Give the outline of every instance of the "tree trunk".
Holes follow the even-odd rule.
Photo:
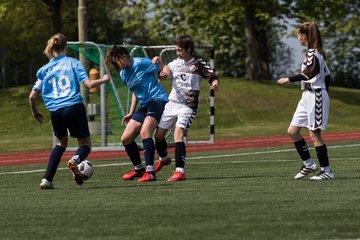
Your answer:
[[[54,33],[60,33],[62,30],[61,11],[62,0],[41,0],[48,6],[50,13],[51,11],[51,19],[53,27]]]
[[[271,76],[269,64],[269,56],[270,56],[269,52],[267,35],[266,30],[260,28],[257,32],[258,54],[259,52],[259,63],[260,79],[266,80],[270,80]]]
[[[255,9],[254,2],[251,0],[244,0],[245,14],[245,27],[246,49],[246,74],[245,78],[251,80],[259,80],[258,62],[256,38],[255,21]]]
[[[5,88],[6,85],[5,84],[6,75],[5,77],[6,70],[6,64],[5,53],[5,49],[1,49],[1,67],[0,84],[0,88]]]

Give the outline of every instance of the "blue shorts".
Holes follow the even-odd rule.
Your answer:
[[[141,106],[136,110],[131,119],[132,119],[138,122],[143,123],[145,117],[150,116],[156,119],[157,122],[159,123],[163,112],[165,107],[166,101],[158,100],[153,100],[146,106]]]
[[[72,106],[67,107],[59,109],[55,111],[51,112],[51,119],[54,133],[57,138],[61,140],[62,138],[67,136],[69,130],[71,137],[82,138],[89,137],[90,135],[88,124],[87,116],[84,104],[80,103]]]

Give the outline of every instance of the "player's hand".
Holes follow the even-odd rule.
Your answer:
[[[217,92],[219,91],[219,84],[218,80],[214,80],[211,84],[210,89],[211,89]]]
[[[285,83],[288,83],[289,82],[289,78],[279,78],[281,79],[277,80],[277,83],[281,85]]]
[[[152,60],[152,63],[155,64],[159,63],[160,61],[160,57],[159,56],[155,56]]]
[[[43,116],[40,112],[37,112],[33,113],[34,118],[40,123],[44,122],[43,121]]]
[[[107,74],[105,74],[102,78],[103,81],[106,82],[110,80],[110,76]]]
[[[166,77],[169,75],[164,71],[160,71],[159,76],[162,77]]]
[[[122,124],[124,125],[125,124],[126,125],[130,120],[132,116],[132,114],[130,113],[126,114],[122,119]]]

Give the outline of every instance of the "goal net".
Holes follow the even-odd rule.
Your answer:
[[[118,149],[123,147],[120,141],[121,135],[125,128],[121,123],[123,116],[128,112],[131,101],[131,93],[123,83],[118,74],[110,72],[111,81],[102,85],[96,89],[90,89],[89,93],[85,96],[87,107],[87,113],[89,117],[89,128],[90,128],[93,150],[111,150]],[[214,95],[209,89],[209,85],[207,80],[202,81],[199,109],[197,116],[187,134],[187,143],[214,143],[214,138],[215,124],[214,120],[215,116]],[[92,42],[68,42],[68,51],[67,55],[81,60],[91,79],[94,73],[98,73],[97,78],[107,73],[104,64],[104,58],[108,49],[112,48],[112,45],[97,44]],[[155,56],[160,56],[164,65],[177,58],[173,44],[163,46],[125,46],[133,57],[147,57],[151,59]],[[214,49],[210,46],[196,46],[196,50],[199,55],[214,68]],[[171,79],[160,81],[169,94],[171,89]],[[167,135],[167,140],[169,144],[173,143],[173,136],[171,130]],[[77,146],[77,142],[73,140],[69,142],[69,146]],[[139,138],[135,141],[141,146],[141,139]]]

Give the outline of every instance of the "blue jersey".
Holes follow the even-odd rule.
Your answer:
[[[134,93],[140,103],[140,106],[146,106],[153,100],[159,100],[168,101],[167,93],[158,81],[156,74],[160,68],[160,63],[154,65],[150,59],[146,58],[142,58],[134,57],[132,60],[132,65],[130,69],[124,69],[120,71],[120,76],[123,81],[128,88]]]
[[[50,111],[55,111],[61,108],[70,106],[84,102],[80,94],[80,83],[88,79],[88,75],[79,60],[62,55],[52,59],[45,65],[40,68],[37,73],[37,81],[32,90],[42,91],[42,97],[46,108]]]

